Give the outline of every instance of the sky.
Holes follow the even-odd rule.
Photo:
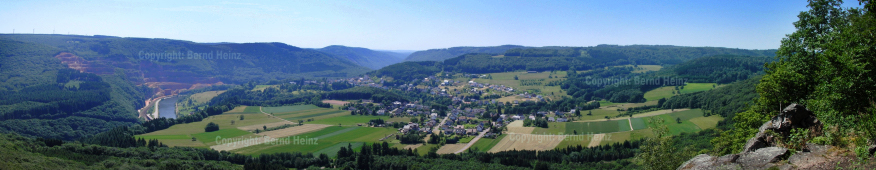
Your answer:
[[[124,0],[110,1],[50,1],[31,0],[4,2],[0,7],[0,33],[67,34],[176,39],[198,42],[280,42],[304,48],[320,48],[331,45],[339,45],[386,50],[420,50],[446,48],[460,46],[493,46],[509,44],[529,46],[593,46],[601,44],[702,46],[750,49],[776,49],[781,45],[780,40],[796,30],[793,26],[800,12],[808,10],[804,0],[749,0],[729,1],[725,0],[681,1],[671,0],[649,1],[605,0],[538,1],[516,0],[488,1],[458,0],[425,1],[373,0],[337,1],[332,0],[310,1],[143,1]],[[843,7],[859,6],[857,1],[848,1]]]

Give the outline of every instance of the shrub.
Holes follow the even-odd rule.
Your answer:
[[[219,128],[218,124],[216,124],[212,122],[211,122],[207,124],[205,128],[205,132],[211,132],[219,130]]]

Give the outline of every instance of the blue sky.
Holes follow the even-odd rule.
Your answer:
[[[4,2],[0,9],[0,33],[32,33],[48,33],[90,35],[95,34],[128,37],[164,38],[204,42],[280,42],[304,48],[319,48],[330,45],[340,45],[388,50],[420,50],[461,46],[492,46],[508,44],[531,46],[592,46],[600,44],[615,44],[622,45],[645,44],[724,47],[750,49],[774,49],[779,47],[782,38],[794,31],[793,23],[801,11],[807,10],[806,2],[801,0],[791,1],[728,1],[724,0],[684,1],[667,0],[655,1],[586,1],[582,0],[564,1],[529,1],[515,0],[493,1],[369,1],[131,1],[127,0],[109,1],[22,1]],[[857,1],[849,1],[846,6],[857,6]]]

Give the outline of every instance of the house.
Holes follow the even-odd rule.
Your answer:
[[[548,121],[553,122],[555,122],[557,120],[553,117],[548,117]]]
[[[383,115],[387,112],[386,111],[385,109],[381,109],[377,111],[377,115]]]
[[[565,118],[557,118],[557,122],[566,122],[569,121]]]
[[[412,130],[415,131],[419,130],[419,125],[415,123],[410,123],[406,125],[401,129],[402,133],[406,133]]]
[[[510,117],[514,120],[522,120],[524,119],[520,116],[515,115],[515,116]]]
[[[535,116],[530,115],[529,118],[529,119],[534,120],[535,120]]]
[[[465,134],[470,135],[477,135],[478,131],[475,129],[465,129]]]

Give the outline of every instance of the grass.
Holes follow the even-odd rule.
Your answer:
[[[243,112],[248,113],[261,113],[260,106],[247,106],[244,110]]]
[[[142,138],[147,140],[154,139],[186,139],[191,140],[191,137],[188,135],[136,135],[133,137],[138,138]]]
[[[334,110],[332,111],[324,112],[320,113],[307,115],[296,117],[284,118],[284,119],[292,121],[293,120],[305,119],[327,115],[335,114],[339,113],[348,112],[344,110]]]
[[[690,110],[660,115],[651,118],[660,118],[664,120],[663,125],[667,126],[670,134],[675,135],[679,134],[683,132],[695,132],[701,130],[698,126],[690,121],[690,119],[698,117],[702,117],[703,112],[699,109]],[[645,122],[650,127],[656,126],[649,122]],[[681,120],[681,123],[676,122],[677,118]]]
[[[611,106],[625,104],[623,103],[615,103],[605,100],[601,100],[597,102],[601,103],[600,104],[600,106]]]
[[[314,105],[296,105],[295,106],[291,106],[271,107],[263,107],[262,110],[267,113],[283,113],[299,111],[304,110],[315,109],[320,108]]]
[[[632,124],[634,130],[644,129],[648,128],[646,124],[645,125],[645,120],[642,118],[632,118],[630,123]]]
[[[325,148],[313,153],[314,155],[325,154],[330,157],[334,157],[338,155],[337,154],[341,147],[348,147],[348,146],[354,149],[358,149],[362,147],[365,143],[363,142],[341,142],[326,148]]]
[[[723,120],[724,118],[718,115],[711,115],[713,116],[705,117],[699,117],[690,119],[690,122],[694,123],[696,125],[701,129],[705,129],[712,128],[716,127],[719,121]]]
[[[716,83],[686,83],[686,84],[683,89],[680,89],[680,92],[683,94],[710,90],[716,87]]]
[[[187,135],[200,133],[204,133],[204,128],[209,122],[213,122],[219,125],[220,129],[236,129],[237,127],[270,123],[279,122],[282,120],[269,117],[263,114],[245,114],[245,120],[240,120],[241,114],[223,114],[219,115],[211,116],[199,122],[195,122],[184,124],[176,124],[166,129],[145,134],[143,135]],[[236,124],[231,124],[232,119]]]
[[[532,134],[552,134],[554,135],[565,134],[566,130],[566,122],[548,122],[548,128],[538,128],[538,127],[533,130]]]
[[[395,133],[397,129],[387,128],[379,128],[361,127],[347,128],[336,126],[331,126],[319,131],[296,135],[300,138],[317,138],[317,143],[312,145],[292,144],[283,144],[279,145],[267,144],[263,144],[234,150],[233,152],[245,154],[261,154],[268,153],[291,152],[314,153],[329,152],[328,148],[340,147],[338,143],[346,143],[365,142],[370,143],[379,142],[378,140],[389,134]],[[337,150],[334,151],[336,154]]]
[[[606,119],[603,117],[608,116],[613,118],[621,113],[616,110],[618,108],[598,108],[596,109],[586,110],[582,110],[581,113],[582,115],[577,119],[580,120],[591,120]],[[586,114],[591,113],[592,115],[587,116],[589,115]]]
[[[575,134],[576,131],[578,135],[579,134],[594,134],[605,133],[616,132],[620,131],[618,124],[618,121],[599,121],[595,122],[570,122],[566,124],[566,129],[565,134]]]
[[[621,131],[630,131],[630,124],[629,120],[623,119],[617,121],[618,130]]]
[[[636,69],[631,73],[642,73],[652,71],[657,71],[663,68],[662,67],[661,65],[638,65],[638,68],[634,68]]]
[[[566,75],[566,71],[558,71],[554,73],[548,72],[531,73],[523,72],[512,72],[490,73],[484,73],[492,76],[492,79],[478,78],[473,81],[480,83],[487,83],[491,84],[504,85],[507,87],[511,87],[515,89],[515,91],[523,91],[529,89],[534,89],[540,91],[540,94],[549,95],[553,92],[554,96],[564,96],[565,94],[559,86],[545,86],[548,82],[555,81],[560,81],[565,80]],[[535,80],[542,83],[542,85],[526,86],[521,86],[520,80]],[[518,78],[518,80],[514,80],[515,74]],[[555,76],[562,77],[557,79]],[[554,77],[549,79],[548,76]]]
[[[213,142],[215,141],[217,137],[222,138],[230,138],[242,136],[252,134],[250,132],[237,129],[222,129],[217,131],[211,132],[200,133],[196,134],[192,134],[192,138],[193,137],[197,138],[197,140],[209,145],[209,143]]]
[[[318,119],[308,123],[311,124],[318,124],[339,125],[337,124],[346,125],[353,125],[361,123],[363,126],[367,124],[370,120],[380,118],[385,120],[389,119],[389,116],[371,116],[349,115],[343,115],[345,116],[341,116],[324,119]]]
[[[270,87],[277,86],[279,85],[257,85],[251,90],[254,91],[260,91]]]
[[[577,146],[579,145],[583,147],[587,147],[589,144],[591,140],[592,135],[575,135],[573,136],[568,136],[555,147],[558,148],[566,148],[570,146]]]
[[[675,95],[674,93],[673,95],[674,87],[675,86],[665,86],[667,87],[662,87],[655,89],[649,91],[644,94],[644,98],[649,101],[654,101],[658,100],[662,98],[667,98],[667,99]]]
[[[499,136],[498,135],[495,139],[487,138],[481,138],[474,144],[470,147],[471,149],[484,152],[488,151],[503,139],[503,138],[507,135],[503,134]]]
[[[459,143],[468,143],[472,140],[473,140],[475,136],[467,136],[460,138],[458,142]]]
[[[641,138],[652,137],[654,136],[651,130],[652,129],[641,129],[639,130],[613,133],[605,134],[606,135],[600,143],[600,145],[604,145],[616,143],[621,143],[625,141],[643,139]]]

